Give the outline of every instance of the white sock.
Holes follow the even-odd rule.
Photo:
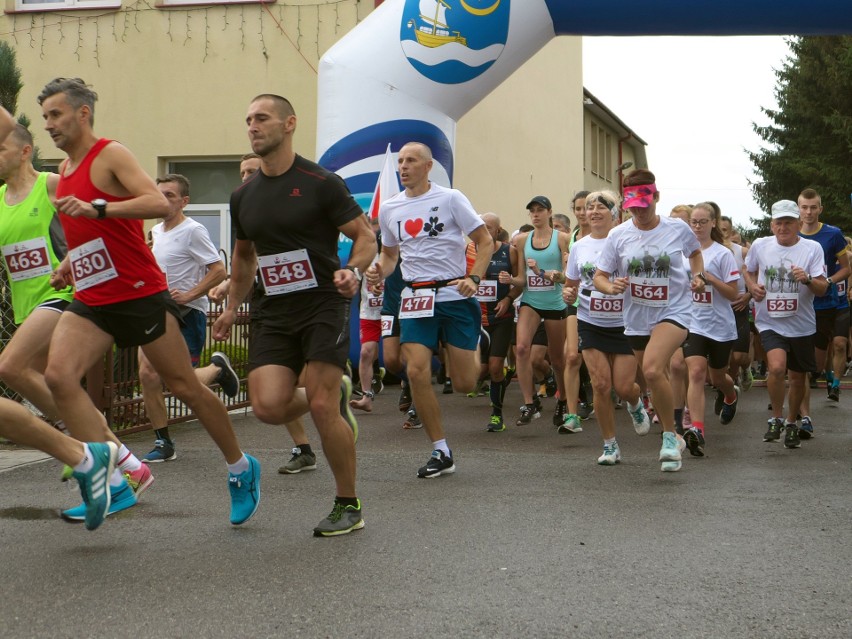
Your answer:
[[[125,480],[123,473],[117,468],[116,468],[110,478],[109,483],[110,487],[115,488],[120,487]]]
[[[230,474],[238,475],[248,470],[249,468],[249,464],[248,460],[244,454],[242,454],[241,458],[233,464],[227,464],[228,470]]]
[[[451,456],[451,453],[446,441],[446,439],[443,439],[433,442],[433,450],[441,450],[447,457]]]
[[[87,444],[83,444],[84,448],[84,457],[82,461],[73,468],[73,471],[80,473],[84,473],[88,472],[92,469],[94,465],[94,461],[93,456]]]
[[[641,404],[642,406],[641,396],[640,398],[635,405],[632,404],[628,401],[627,400],[628,409],[635,412],[639,407]]]
[[[612,438],[606,439],[605,438],[604,443],[606,446],[610,446],[616,443],[616,438],[614,437]]]
[[[121,444],[118,454],[118,468],[127,472],[133,472],[140,469],[142,465],[139,459],[123,444]]]

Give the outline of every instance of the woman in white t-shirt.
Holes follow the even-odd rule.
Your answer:
[[[660,452],[661,470],[665,472],[679,471],[681,467],[681,444],[675,432],[672,391],[667,370],[672,356],[686,338],[691,312],[691,292],[701,293],[704,289],[703,262],[698,241],[685,223],[680,220],[660,216],[655,212],[659,197],[653,173],[645,169],[632,170],[624,179],[624,206],[633,217],[611,231],[601,254],[594,280],[595,288],[606,294],[624,293],[625,331],[652,395],[652,399],[663,429],[663,445]],[[694,277],[690,280],[682,263],[682,256],[688,256]],[[623,275],[611,281],[611,275],[617,271]]]
[[[624,333],[622,308],[624,295],[606,295],[596,290],[593,281],[597,262],[608,235],[618,217],[618,198],[613,192],[591,192],[586,198],[586,213],[590,226],[590,233],[573,244],[567,263],[567,279],[562,298],[571,305],[578,301],[577,312],[578,347],[589,371],[593,388],[595,412],[604,442],[603,454],[597,460],[600,465],[613,465],[621,461],[621,452],[616,440],[614,410],[611,394],[612,388],[627,404],[636,432],[641,435],[647,434],[650,428],[650,421],[641,400],[639,386],[636,382],[636,358]]]
[[[725,245],[719,224],[721,220],[710,203],[701,203],[694,206],[690,215],[690,225],[701,246],[704,264],[705,290],[700,293],[693,293],[692,311],[693,317],[683,351],[689,376],[687,398],[692,424],[684,433],[686,443],[692,456],[704,456],[704,428],[705,396],[704,385],[709,368],[710,381],[721,395],[720,420],[722,424],[729,424],[736,413],[739,392],[727,371],[731,350],[737,338],[737,329],[731,303],[739,294],[737,284],[740,279],[740,273],[731,249]]]

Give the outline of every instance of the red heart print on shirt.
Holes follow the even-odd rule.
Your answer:
[[[422,219],[418,218],[413,220],[407,220],[404,225],[405,230],[413,237],[416,237],[423,228],[424,224]]]

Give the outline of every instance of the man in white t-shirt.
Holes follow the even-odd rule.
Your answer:
[[[782,427],[785,431],[784,444],[786,448],[798,448],[800,444],[797,422],[797,411],[803,398],[806,373],[814,373],[816,368],[814,342],[816,319],[813,303],[814,296],[824,295],[828,287],[822,248],[817,242],[799,237],[799,208],[795,201],[781,200],[771,206],[771,229],[774,237],[759,238],[755,241],[745,259],[747,286],[755,302],[755,324],[766,352],[768,370],[767,383],[773,414],[763,441],[772,442],[780,439]],[[781,419],[785,395],[785,373],[789,381],[788,413],[786,423]]]
[[[418,478],[434,477],[455,472],[455,464],[444,434],[439,406],[431,382],[431,360],[440,340],[445,342],[455,391],[466,393],[472,391],[478,379],[479,363],[476,353],[481,329],[481,310],[474,296],[494,250],[494,243],[468,199],[458,190],[445,188],[428,181],[433,163],[431,150],[424,144],[414,142],[404,145],[399,152],[398,161],[400,180],[405,190],[382,204],[379,212],[382,246],[379,262],[367,269],[365,275],[371,285],[376,285],[392,272],[399,258],[404,282],[400,304],[400,343],[414,402],[434,450],[427,464],[419,469]],[[470,275],[466,275],[466,235],[475,243],[477,253]]]
[[[179,306],[183,322],[181,332],[188,346],[193,367],[197,367],[206,340],[208,303],[207,292],[225,279],[226,273],[224,265],[204,226],[182,212],[189,202],[189,181],[184,175],[168,174],[156,180],[158,188],[169,203],[169,215],[151,229],[153,244],[152,251],[166,278],[171,296]],[[168,429],[162,380],[140,348],[139,353],[139,372],[146,412],[156,436],[155,447],[141,461],[148,463],[170,461],[176,458],[175,448]],[[219,383],[230,398],[238,393],[240,384],[227,356],[220,352],[213,352],[208,366],[196,369],[195,374],[204,385]]]

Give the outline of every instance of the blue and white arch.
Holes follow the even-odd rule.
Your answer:
[[[852,33],[852,0],[697,0],[511,0],[387,0],[321,57],[319,70],[317,152],[320,164],[344,177],[352,193],[365,209],[369,206],[388,143],[395,153],[407,141],[422,141],[431,147],[436,158],[431,180],[446,186],[452,185],[456,127],[457,121],[556,35],[828,35]],[[343,260],[348,256],[347,246],[340,247]]]

